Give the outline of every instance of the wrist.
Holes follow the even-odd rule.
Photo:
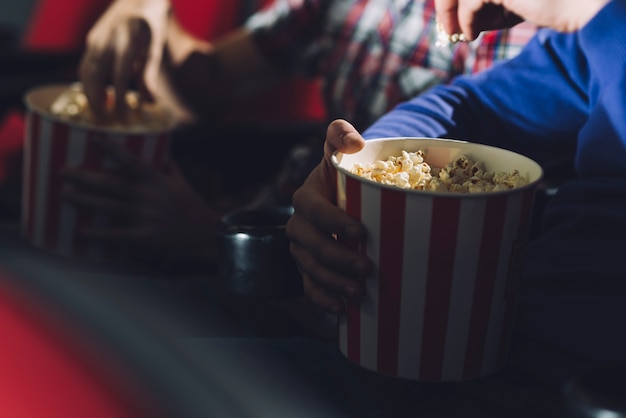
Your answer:
[[[582,28],[598,14],[611,0],[589,0],[585,1],[580,1],[579,6],[583,9],[580,14],[581,18],[578,24],[578,29]]]
[[[170,0],[116,0],[110,8],[109,11],[114,10],[113,15],[119,17],[125,16],[128,17],[138,17],[144,19],[150,23],[156,22],[160,22],[171,13],[172,6]]]

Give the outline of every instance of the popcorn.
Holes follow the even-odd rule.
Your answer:
[[[458,33],[448,34],[445,30],[442,24],[438,22],[436,26],[437,34],[437,39],[435,45],[438,47],[446,47],[451,44],[455,44],[459,42],[466,42],[467,40],[463,33]]]
[[[492,192],[508,190],[528,184],[528,178],[520,174],[517,169],[510,172],[495,172],[485,170],[484,165],[478,161],[474,161],[465,155],[461,155],[442,168],[433,168],[424,159],[424,151],[409,152],[402,150],[400,156],[390,156],[386,161],[378,160],[373,163],[357,164],[353,165],[351,172],[366,179],[385,184],[407,189],[421,190],[437,192],[472,193]]]
[[[118,128],[134,130],[151,129],[157,130],[167,128],[171,121],[171,117],[166,113],[164,109],[160,108],[155,104],[142,102],[136,92],[128,92],[125,98],[128,108],[127,117],[123,120],[117,117],[104,120],[97,119],[90,110],[87,98],[82,90],[81,84],[75,83],[68,89],[58,96],[56,100],[50,105],[50,112],[55,115],[67,120],[97,126],[101,126],[111,128]],[[108,88],[107,93],[107,108],[112,109],[114,102],[114,94],[112,90]]]

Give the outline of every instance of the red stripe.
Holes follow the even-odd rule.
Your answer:
[[[338,169],[332,168],[327,171],[331,180],[331,184],[335,186],[331,199],[331,200],[334,205],[337,205],[338,184],[339,176]],[[337,341],[341,340],[340,339],[339,318],[337,318]],[[345,178],[345,175],[341,174],[342,178]]]
[[[138,135],[127,135],[124,140],[124,147],[129,151],[135,156],[140,158],[141,157],[145,141],[146,141],[146,137],[142,135]]]
[[[528,239],[529,226],[534,200],[534,190],[526,190],[523,195],[521,210],[514,250],[523,250]],[[510,294],[517,287],[520,277],[521,269],[523,261],[523,254],[519,251],[515,251],[512,255],[512,260],[510,268],[507,286],[507,290]]]
[[[348,358],[355,363],[360,363],[360,302],[349,301],[346,303],[347,311],[347,348]],[[361,220],[361,182],[346,175],[346,213],[358,220]],[[345,243],[349,246],[356,250],[357,243]]]
[[[433,198],[431,232],[429,246],[430,250],[428,263],[423,335],[422,340],[422,353],[420,361],[420,376],[426,380],[440,380],[442,372],[446,334],[449,311],[449,306],[453,274],[458,225],[460,210],[460,199]]]
[[[166,166],[167,159],[169,154],[170,138],[169,134],[165,133],[160,135],[156,138],[157,141],[154,158],[153,162],[157,168],[161,169]]]
[[[385,189],[381,190],[380,236],[379,271],[378,363],[378,371],[393,375],[397,374],[400,325],[400,309],[403,263],[404,226],[406,201],[406,193]]]
[[[41,124],[41,117],[37,114],[31,113],[30,135],[26,138],[25,149],[25,157],[29,162],[28,182],[26,191],[28,204],[25,209],[25,219],[23,220],[25,227],[25,236],[30,240],[34,239],[34,233],[35,209],[37,202],[35,201],[36,197],[35,192],[37,184],[37,176],[39,160],[39,151],[40,145],[39,141]]]
[[[130,134],[123,137],[121,145],[135,157],[140,160],[149,165],[152,165],[154,161],[144,161],[142,155],[147,140],[147,136],[142,134]],[[121,247],[114,245],[102,245],[103,258],[110,259],[116,258],[121,252]],[[121,227],[119,219],[112,218],[110,221],[110,228],[117,228]],[[118,168],[117,166],[109,171],[118,172]]]
[[[514,306],[514,300],[511,298],[507,298],[504,312],[503,317],[502,329],[501,334],[498,350],[496,364],[496,368],[499,369],[503,367],[505,363],[507,358],[509,345],[511,334],[511,329],[513,316]]]
[[[333,190],[332,199],[332,203],[337,206],[337,197],[338,179],[340,175],[337,169],[333,168],[331,168],[326,170],[330,179],[331,184],[335,185],[335,190]],[[343,174],[341,174],[342,178],[348,177]]]
[[[484,219],[473,299],[468,338],[465,357],[464,378],[480,377],[493,295],[498,266],[496,261],[500,258],[502,235],[506,215],[507,195],[489,197],[486,202]]]
[[[95,217],[93,210],[81,208],[76,213],[76,226],[74,232],[74,252],[78,257],[82,257],[86,255],[87,250],[89,243],[81,236],[81,232],[84,228],[93,226]],[[83,160],[79,165],[80,168],[92,171],[101,171],[103,167],[103,158],[101,153],[97,148],[93,146],[93,142],[94,138],[102,138],[106,135],[99,132],[89,131],[87,133]]]
[[[504,295],[506,304],[502,327],[501,337],[498,350],[497,367],[500,368],[504,365],[507,357],[512,328],[513,315],[515,302],[513,293],[517,285],[521,269],[521,265],[517,265],[517,263],[522,263],[524,256],[523,252],[528,236],[529,223],[533,206],[535,191],[534,189],[530,189],[524,192],[517,239],[513,249],[511,270],[509,273],[508,284]]]
[[[61,193],[63,183],[60,172],[66,164],[69,141],[69,126],[65,124],[53,122],[51,137],[44,140],[51,141],[48,177],[48,190],[46,206],[45,239],[44,241],[47,248],[54,249],[57,243],[60,223]]]

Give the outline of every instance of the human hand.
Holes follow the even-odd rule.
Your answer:
[[[505,28],[513,26],[523,20],[529,21],[539,26],[548,27],[563,32],[572,32],[581,28],[607,4],[610,0],[435,0],[437,18],[443,25],[446,33],[463,33],[468,40],[474,40],[481,31]]]
[[[79,66],[79,77],[93,113],[101,119],[107,118],[107,85],[112,84],[115,95],[115,117],[125,117],[127,105],[125,99],[126,93],[129,89],[132,81],[136,82],[143,100],[150,100],[151,92],[155,91],[162,54],[166,38],[170,8],[170,0],[116,0],[87,34],[86,48]]]
[[[291,240],[290,249],[303,277],[304,292],[315,304],[328,311],[341,314],[345,309],[342,297],[360,298],[365,292],[364,286],[358,280],[371,272],[373,268],[372,262],[365,256],[349,248],[344,242],[358,242],[365,238],[364,226],[348,215],[331,202],[335,201],[334,169],[331,163],[331,155],[337,150],[346,153],[355,153],[363,147],[364,140],[354,127],[344,120],[336,120],[329,125],[324,149],[324,158],[293,196],[293,204],[295,211],[287,225],[287,234]]]
[[[164,263],[192,262],[200,264],[213,264],[216,252],[215,229],[221,214],[211,208],[185,180],[177,168],[171,163],[166,172],[160,171],[139,160],[115,141],[101,140],[94,143],[119,167],[117,172],[103,173],[68,167],[63,174],[70,187],[65,189],[63,196],[69,203],[109,215],[116,221],[112,227],[83,229],[79,232],[86,238],[113,245],[123,245],[133,252],[129,255],[144,259],[157,260]]]

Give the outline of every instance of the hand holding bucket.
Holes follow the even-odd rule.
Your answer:
[[[365,148],[354,154],[336,154],[332,163],[337,169],[337,196],[339,207],[363,223],[369,236],[361,251],[374,261],[376,269],[366,280],[366,296],[359,302],[348,302],[346,316],[341,318],[339,328],[340,349],[349,360],[368,369],[393,376],[428,381],[453,381],[480,377],[498,371],[506,357],[513,309],[513,297],[529,223],[535,189],[542,176],[541,166],[520,154],[492,147],[460,141],[422,138],[390,138],[366,141]],[[507,191],[470,194],[409,190],[373,182],[350,172],[354,164],[383,160],[402,151],[418,151],[426,151],[426,158],[432,166],[443,167],[462,152],[484,162],[488,170],[511,172],[514,168],[528,177],[528,185]]]
[[[65,167],[75,167],[98,171],[115,169],[111,162],[102,156],[94,144],[94,140],[107,141],[116,141],[143,161],[158,168],[165,166],[170,135],[175,122],[163,112],[153,124],[99,124],[84,118],[72,118],[53,112],[51,108],[60,97],[72,89],[69,85],[48,85],[33,89],[26,94],[25,101],[28,110],[25,138],[24,163],[24,182],[22,200],[22,235],[31,243],[54,254],[89,259],[101,259],[106,256],[104,247],[83,241],[78,232],[82,227],[105,226],[111,221],[108,217],[88,211],[79,210],[61,200],[63,184],[60,174]]]

